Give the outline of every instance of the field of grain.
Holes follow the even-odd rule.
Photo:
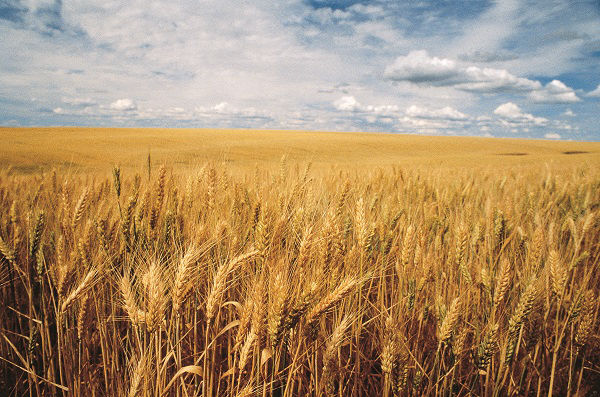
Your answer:
[[[0,129],[0,296],[0,394],[20,396],[337,396],[506,395],[585,396],[600,391],[599,295],[600,291],[600,144],[588,143],[429,137],[368,134],[264,131],[41,129]]]
[[[226,164],[228,169],[246,171],[250,168],[276,170],[283,155],[291,164],[311,162],[314,173],[324,170],[330,172],[332,167],[351,171],[382,166],[393,166],[445,169],[464,168],[492,169],[551,165],[556,167],[600,164],[600,142],[561,142],[515,139],[499,139],[464,137],[442,137],[371,133],[348,133],[253,130],[214,130],[119,128],[17,128],[0,127],[0,167],[10,167],[17,173],[33,173],[55,169],[71,174],[75,173],[106,172],[110,166],[119,165],[122,169],[135,172],[145,167],[149,153],[153,165],[168,164],[180,171],[202,167],[205,163]]]

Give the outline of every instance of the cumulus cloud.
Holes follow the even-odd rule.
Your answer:
[[[426,134],[448,134],[467,133],[477,135],[479,131],[468,129],[473,127],[474,120],[468,115],[450,106],[439,108],[413,104],[403,109],[396,104],[378,105],[369,105],[361,103],[353,96],[343,96],[332,103],[335,108],[345,114],[340,122],[349,121],[357,125],[361,125],[368,128],[372,126],[387,130]]]
[[[342,111],[356,111],[361,109],[362,105],[358,102],[354,96],[344,96],[335,101],[333,104],[336,109]]]
[[[368,112],[376,113],[375,114],[384,116],[387,115],[393,115],[399,112],[400,108],[396,105],[369,105],[364,108]]]
[[[369,105],[361,103],[353,96],[343,96],[333,102],[333,106],[337,110],[345,113],[345,118],[366,126],[375,125],[394,130],[428,134],[445,133],[454,133],[461,129],[470,122],[470,116],[449,106],[438,108],[432,108],[416,105],[412,105],[404,109],[392,104],[382,105]]]
[[[499,92],[503,91],[524,92],[540,89],[542,85],[537,81],[515,76],[505,69],[480,68],[476,66],[465,66],[451,59],[431,56],[424,50],[412,51],[407,55],[398,57],[392,64],[387,66],[384,72],[384,77],[393,81],[406,81],[417,84],[435,86],[453,86],[458,89],[476,92]]]
[[[235,108],[232,107],[229,103],[225,102],[221,102],[213,107],[213,110],[217,112],[218,113],[232,113],[236,112]]]
[[[567,86],[559,80],[552,80],[543,87],[543,89],[531,92],[530,97],[535,103],[548,103],[552,104],[569,103],[579,102],[580,101],[573,89]]]
[[[243,114],[249,116],[256,115],[259,113],[256,109],[252,107],[246,108],[238,108],[232,105],[227,102],[223,101],[213,106],[205,107],[207,106],[198,106],[194,109],[198,113],[206,114],[229,115],[236,115]]]
[[[354,96],[344,96],[333,102],[333,105],[338,111],[373,113],[371,114],[385,116],[393,115],[399,112],[400,108],[396,105],[364,105],[359,102]]]
[[[136,104],[133,100],[126,98],[122,99],[119,99],[114,102],[113,101],[110,105],[110,109],[120,111],[132,111],[137,109],[137,105]]]
[[[519,106],[511,102],[507,102],[499,106],[494,110],[494,114],[495,114],[506,120],[510,122],[517,123],[522,124],[520,123],[539,125],[544,125],[548,123],[548,119],[541,117],[536,117],[531,114],[523,112]]]
[[[405,56],[400,56],[391,64],[386,67],[384,73],[385,78],[392,81],[405,81],[420,85],[433,86],[451,86],[464,91],[483,93],[511,92],[516,93],[529,93],[532,100],[538,103],[572,103],[580,100],[572,89],[560,81],[554,80],[543,87],[539,81],[517,76],[504,69],[485,68],[469,65],[464,65],[452,59],[431,56],[424,50],[410,52]]]
[[[414,133],[433,134],[455,135],[459,134],[464,135],[480,135],[481,131],[469,120],[456,120],[445,118],[442,116],[437,116],[434,118],[421,116],[417,117],[407,115],[397,118],[396,125],[398,130]]]
[[[526,78],[518,77],[503,69],[481,68],[474,66],[470,66],[464,69],[461,69],[465,82],[457,84],[457,88],[467,91],[480,92],[484,93],[489,92],[525,92],[537,89],[541,87],[541,83]]]
[[[221,102],[213,106],[197,106],[194,110],[194,117],[199,117],[202,119],[211,120],[216,123],[225,127],[234,126],[237,122],[246,127],[268,126],[273,122],[273,118],[268,112],[257,109],[253,107],[247,107],[239,108],[226,102]]]
[[[561,135],[560,135],[557,133],[546,133],[544,136],[545,139],[561,139]]]
[[[452,120],[458,121],[459,120],[464,120],[469,119],[467,115],[449,106],[438,109],[430,109],[421,107],[414,105],[412,105],[406,109],[406,115],[411,117],[429,119]]]
[[[522,117],[523,114],[519,106],[511,102],[503,104],[499,106],[494,110],[494,114],[507,118],[512,119],[516,119]]]
[[[430,57],[427,51],[422,50],[412,51],[407,55],[399,57],[390,65],[385,68],[384,77],[390,80],[397,81],[408,81],[414,83],[424,83],[444,85],[449,85],[455,83],[459,80],[460,71],[455,61],[446,58]]]
[[[63,103],[74,107],[81,107],[92,106],[97,104],[97,102],[90,98],[71,98],[63,97],[62,100]]]
[[[573,117],[577,115],[570,109],[568,109],[562,114],[565,116]]]
[[[600,97],[600,84],[599,84],[596,89],[587,93],[586,96],[591,97]]]
[[[437,134],[442,130],[446,130],[450,128],[450,124],[446,121],[440,120],[435,120],[415,118],[405,116],[398,119],[398,123],[401,128],[408,128],[415,132],[429,134]]]

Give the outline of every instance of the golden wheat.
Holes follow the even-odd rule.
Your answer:
[[[361,169],[296,163],[293,156],[278,155],[272,167],[242,167],[214,161],[190,170],[151,162],[136,174],[128,167],[107,169],[106,174],[74,174],[60,170],[23,176],[10,169],[0,169],[0,281],[2,334],[0,341],[0,389],[8,395],[214,396],[377,395],[582,395],[592,393],[600,382],[599,300],[600,290],[600,171],[590,163],[565,168],[519,164],[516,168],[452,169],[389,164]]]

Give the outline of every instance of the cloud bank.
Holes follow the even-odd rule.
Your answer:
[[[512,93],[516,94],[529,93],[531,99],[537,103],[551,103],[555,104],[576,102],[580,101],[573,89],[558,80],[554,80],[544,86],[538,81],[516,76],[504,69],[497,69],[486,67],[482,68],[475,66],[461,63],[452,59],[430,56],[426,50],[417,50],[396,58],[394,62],[386,67],[384,73],[385,78],[392,81],[405,81],[419,85],[439,87],[448,86],[465,91],[479,93]]]

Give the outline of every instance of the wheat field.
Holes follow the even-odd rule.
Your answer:
[[[574,396],[597,395],[600,388],[599,294],[600,290],[600,146],[592,143],[555,142],[308,132],[66,129],[1,129],[4,144],[0,150],[0,335],[0,394],[19,396],[452,396]]]

